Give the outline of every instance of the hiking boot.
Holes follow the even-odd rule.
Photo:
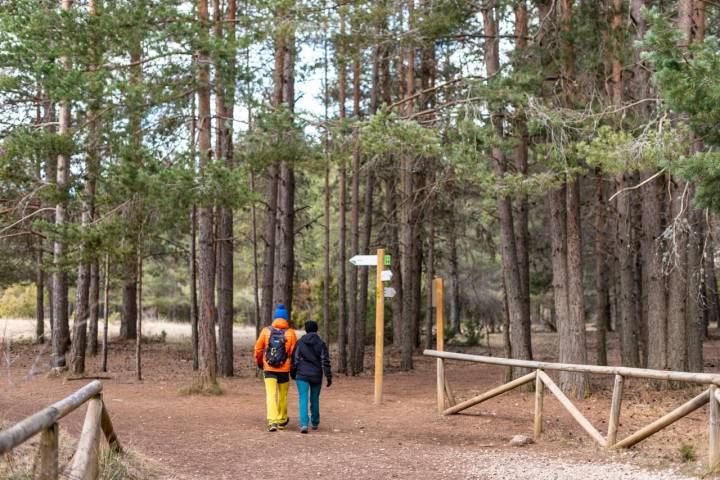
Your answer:
[[[308,432],[308,427],[306,426],[302,426],[300,429],[300,433],[303,434],[307,434]]]
[[[268,432],[276,432],[278,429],[278,424],[274,423],[272,424],[270,424],[267,429]]]
[[[319,425],[313,424],[312,426],[312,430],[316,431],[317,429],[318,431]]]

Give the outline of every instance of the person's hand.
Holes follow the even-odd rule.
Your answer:
[[[332,379],[330,378],[328,378],[326,383],[326,387],[331,387],[332,383]]]

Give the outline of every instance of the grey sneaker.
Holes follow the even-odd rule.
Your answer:
[[[307,434],[308,432],[308,427],[306,426],[302,426],[300,429],[300,433],[303,434]]]
[[[278,429],[278,425],[275,423],[271,424],[270,424],[267,429],[268,432],[276,432]]]

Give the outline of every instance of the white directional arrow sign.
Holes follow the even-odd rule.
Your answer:
[[[349,259],[350,263],[356,266],[377,266],[377,255],[356,255]],[[385,255],[384,260],[385,265],[390,265],[390,255]]]
[[[389,270],[385,270],[381,272],[381,280],[384,282],[392,281],[391,280],[393,276],[393,275],[392,271]]]
[[[384,297],[389,298],[393,298],[396,294],[397,293],[395,289],[392,287],[385,287],[384,290]]]
[[[377,266],[377,255],[356,255],[349,259],[350,263],[356,266]]]

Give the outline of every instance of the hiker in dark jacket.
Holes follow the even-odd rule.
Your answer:
[[[317,335],[318,325],[313,321],[306,321],[305,326],[306,334],[299,340],[293,353],[293,358],[291,369],[291,377],[296,380],[299,398],[299,406],[300,428],[301,433],[308,433],[309,419],[313,430],[317,430],[320,421],[319,398],[322,384],[323,374],[326,378],[326,386],[330,387],[332,383],[332,374],[328,348],[324,341]],[[308,418],[308,396],[310,401],[311,418]]]

